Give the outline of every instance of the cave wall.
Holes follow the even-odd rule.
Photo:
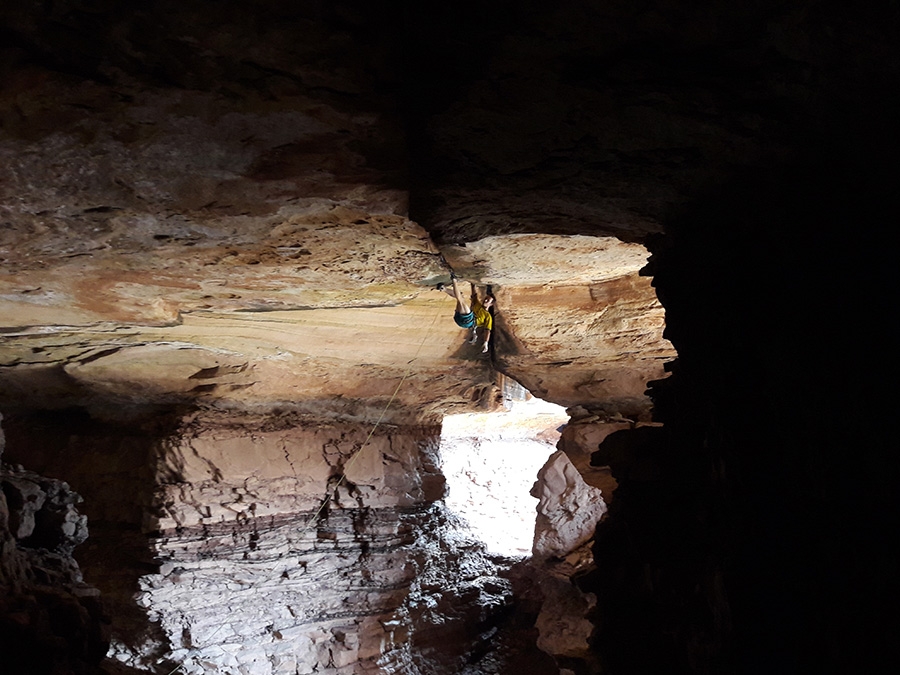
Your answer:
[[[368,424],[398,395],[387,422],[412,439],[446,412],[496,406],[495,368],[579,412],[561,448],[594,488],[615,490],[589,565],[571,577],[580,592],[548,594],[594,620],[593,653],[573,655],[565,667],[614,673],[851,670],[890,651],[891,611],[881,601],[895,589],[889,533],[896,529],[896,466],[887,441],[890,334],[881,318],[894,303],[888,237],[895,214],[898,12],[893,2],[712,2],[695,9],[673,0],[459,3],[445,7],[261,0],[210,12],[203,3],[162,1],[139,9],[65,0],[0,8],[2,272],[0,276],[0,402],[17,462],[75,485],[96,528],[82,547],[85,568],[129,570],[104,587],[122,629],[115,653],[134,666],[166,662],[243,628],[258,651],[204,653],[211,664],[248,658],[269,669],[300,667],[261,614],[236,627],[212,627],[207,604],[186,610],[171,599],[179,583],[217,589],[216,565],[235,570],[234,594],[247,589],[255,555],[283,555],[284,542],[330,548],[330,565],[349,570],[325,605],[342,593],[372,607],[387,623],[339,622],[305,635],[304,668],[382,667],[371,644],[385,638],[386,668],[456,669],[489,641],[479,606],[503,609],[509,587],[491,578],[491,565],[472,552],[472,575],[443,595],[436,568],[462,553],[405,534],[411,525],[445,531],[431,449],[412,441],[394,462],[389,434],[374,437],[359,486],[328,508],[334,525],[312,544],[295,532]],[[498,297],[496,337],[488,358],[465,345],[449,320],[453,301],[431,289],[451,268]],[[456,611],[454,649],[440,651],[437,626]],[[394,536],[378,566],[367,548]],[[408,552],[419,573],[408,577],[399,558]],[[396,572],[399,590],[374,578]],[[369,574],[373,585],[339,586]]]
[[[99,675],[98,665],[109,647],[109,618],[100,600],[100,591],[85,582],[78,564],[72,557],[73,549],[88,538],[87,517],[77,509],[82,499],[67,483],[26,470],[20,465],[0,463],[0,646],[3,652],[4,669],[10,672],[74,672]],[[5,435],[0,428],[0,462],[5,451]]]
[[[890,540],[900,512],[895,489],[900,463],[894,451],[888,411],[891,385],[879,363],[893,338],[880,319],[881,308],[893,302],[886,252],[865,237],[851,236],[848,223],[884,223],[896,206],[895,190],[884,181],[897,167],[877,148],[845,144],[849,138],[834,135],[810,152],[811,161],[762,175],[754,173],[683,215],[655,250],[650,268],[667,316],[666,333],[679,351],[669,379],[653,384],[654,417],[663,427],[620,431],[600,443],[592,462],[609,467],[619,483],[607,521],[599,529],[594,551],[600,571],[586,586],[598,594],[604,624],[596,643],[613,672],[843,672],[874,669],[896,657],[895,620],[891,606],[896,593],[897,557]],[[850,129],[872,128],[885,121],[873,107],[846,121]],[[724,236],[717,226],[725,217],[735,224]]]
[[[188,672],[203,672],[210,666],[273,673],[433,672],[454,669],[484,647],[482,633],[501,618],[512,600],[511,582],[498,577],[494,563],[468,538],[439,501],[446,491],[439,469],[439,426],[368,426],[289,418],[192,415],[139,429],[101,423],[74,414],[69,425],[40,426],[35,417],[11,420],[9,458],[67,476],[93,498],[87,507],[96,536],[77,555],[86,573],[96,579],[111,617],[109,666],[144,671],[181,666]]]

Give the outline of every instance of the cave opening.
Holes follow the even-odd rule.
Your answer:
[[[504,387],[504,404],[500,411],[487,413],[464,413],[444,416],[440,445],[443,473],[447,480],[448,492],[445,501],[449,509],[462,518],[474,537],[483,542],[489,554],[514,559],[522,559],[531,555],[534,538],[537,498],[530,493],[538,473],[556,448],[561,428],[569,419],[564,407],[533,396],[520,385],[510,380],[510,384]]]
[[[896,305],[894,249],[883,244],[897,215],[898,3],[725,3],[694,9],[665,2],[465,3],[444,8],[264,0],[216,12],[189,0],[129,10],[106,3],[61,2],[5,4],[0,10],[0,213],[0,482],[0,649],[3,675],[100,674],[241,672],[256,675],[383,673],[479,675],[621,673],[878,672],[897,658],[897,558],[891,536],[900,521],[889,308]],[[558,482],[528,557],[506,568],[457,527],[445,504],[439,414],[492,404],[497,370],[514,374],[535,395],[570,406],[548,474]],[[434,286],[446,266],[495,291],[499,310],[490,361],[460,344]],[[370,423],[399,381],[405,381],[391,414],[368,442]],[[109,603],[116,664],[103,663]],[[153,424],[123,419],[129,409],[153,409]],[[616,491],[608,506],[580,497]],[[515,492],[527,501],[530,477]]]

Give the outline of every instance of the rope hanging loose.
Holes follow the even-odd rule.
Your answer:
[[[333,496],[337,498],[337,491],[346,479],[346,472],[353,464],[370,441],[378,427],[383,420],[388,410],[393,403],[401,387],[412,371],[412,364],[417,360],[422,348],[429,337],[440,312],[436,312],[422,341],[419,345],[412,359],[407,362],[407,369],[395,388],[390,398],[364,441],[343,466],[339,480],[326,496],[314,514],[300,530],[301,533],[309,531]],[[192,652],[199,651],[197,647],[191,649],[176,667],[166,675],[173,675],[182,669]],[[222,622],[219,626],[209,637],[210,640],[226,623]],[[251,584],[248,590],[252,589],[257,584]]]
[[[401,387],[412,371],[412,365],[417,359],[422,348],[430,335],[437,318],[440,314],[436,313],[422,341],[419,345],[412,359],[407,362],[407,369],[381,413],[365,440],[353,454],[343,467],[338,481],[325,497],[317,510],[301,530],[301,532],[307,531],[318,518],[333,496],[337,499],[337,492],[346,479],[346,473],[360,455],[371,439],[396,397]]]

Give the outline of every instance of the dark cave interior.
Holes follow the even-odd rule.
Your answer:
[[[888,636],[896,622],[880,607],[894,593],[896,561],[890,534],[896,529],[898,463],[886,424],[891,397],[878,354],[891,341],[878,316],[889,299],[888,264],[866,246],[850,246],[842,231],[847,221],[884,222],[896,197],[881,186],[886,165],[853,166],[837,151],[827,159],[746,177],[671,225],[648,267],[667,313],[667,334],[680,352],[671,378],[650,385],[655,417],[664,428],[614,434],[595,454],[595,463],[610,465],[620,483],[608,523],[599,529],[595,553],[602,569],[606,559],[619,573],[593,581],[622,622],[610,622],[600,649],[624,672],[846,672],[877,667],[897,646]]]
[[[616,1],[461,3],[441,7],[410,3],[285,3],[274,0],[216,7],[210,30],[255,16],[258,25],[247,30],[259,40],[285,37],[268,31],[280,23],[319,27],[307,44],[298,39],[295,58],[350,65],[358,92],[333,94],[338,107],[374,109],[400,121],[404,136],[392,157],[362,150],[383,185],[406,185],[411,214],[440,245],[513,232],[594,234],[590,213],[577,220],[544,213],[527,222],[501,200],[508,194],[598,193],[641,203],[662,225],[663,233],[618,231],[623,240],[643,239],[652,255],[645,269],[666,312],[666,336],[679,352],[669,378],[648,384],[656,426],[614,433],[596,450],[593,464],[610,466],[620,485],[593,547],[597,568],[576,581],[599,599],[593,642],[603,673],[873,673],[900,656],[896,539],[900,526],[900,465],[894,431],[895,373],[896,256],[888,234],[896,228],[900,104],[897,2],[873,2],[857,8],[834,2],[711,3],[705,12],[666,0],[639,7]],[[487,77],[518,95],[497,105],[497,118],[525,109],[540,130],[557,123],[540,108],[548,73],[586,99],[580,114],[591,115],[588,93],[616,89],[665,91],[675,119],[695,92],[715,91],[721,104],[709,116],[761,115],[759,151],[742,164],[711,153],[688,147],[678,153],[609,151],[588,131],[561,132],[535,168],[498,168],[464,149],[452,155],[437,129],[460,111],[475,82]],[[101,64],[168,87],[227,91],[230,81],[252,87],[261,69],[251,61],[197,58],[172,23],[209,11],[201,2],[193,14],[166,2],[148,3],[128,26],[141,55],[124,51],[114,31],[132,10],[114,3],[71,1],[2,9],[0,74],[35,64],[77,78],[104,80]],[[33,436],[48,413],[64,435],[90,437],[79,414],[64,422],[57,411],[3,409],[7,462],[27,464],[28,444],[53,444]],[[31,651],[13,613],[0,617],[0,653],[14,673],[99,673],[96,655],[74,655],[67,666],[17,665],[15,654]],[[478,219],[455,210],[450,197],[488,186],[500,216]],[[5,124],[1,134],[28,135],[25,122]],[[497,66],[495,56],[513,42],[516,56]],[[52,466],[26,466],[57,478]],[[570,672],[596,672],[572,661]],[[679,194],[669,201],[660,184]],[[470,129],[477,145],[484,130]],[[522,133],[523,149],[534,139]]]

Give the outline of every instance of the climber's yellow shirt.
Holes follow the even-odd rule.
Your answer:
[[[479,327],[483,327],[487,330],[492,330],[492,315],[477,301],[472,305],[472,310],[475,317],[475,325]]]

